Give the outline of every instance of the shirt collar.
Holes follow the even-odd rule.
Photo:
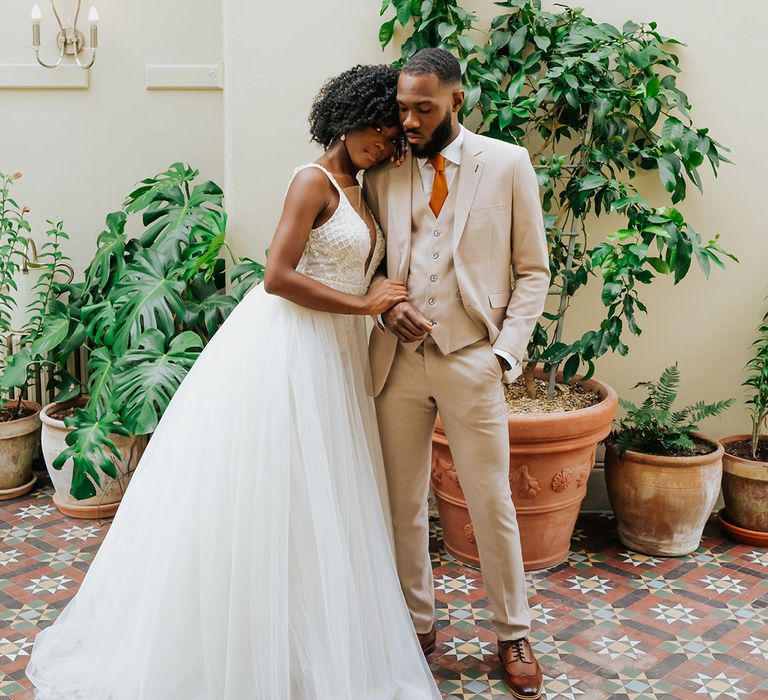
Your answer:
[[[461,155],[465,131],[465,129],[461,124],[459,132],[456,138],[444,147],[439,153],[444,156],[447,161],[458,166],[461,164]],[[428,160],[427,158],[417,158],[418,165],[421,169],[427,164]]]

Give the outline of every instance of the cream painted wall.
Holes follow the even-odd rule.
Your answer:
[[[356,64],[392,62],[398,55],[393,49],[383,56],[378,44],[378,11],[380,4],[377,0],[340,0],[321,2],[310,0],[272,4],[266,12],[259,4],[241,0],[224,0],[225,52],[226,75],[225,88],[225,139],[227,156],[226,195],[232,223],[231,234],[236,253],[263,259],[280,213],[281,205],[293,168],[316,159],[323,152],[309,141],[307,118],[312,100],[325,80]]]
[[[743,368],[757,323],[768,306],[768,234],[762,221],[764,146],[759,115],[768,111],[768,86],[760,72],[764,64],[762,28],[768,18],[768,6],[758,0],[742,0],[736,13],[728,3],[707,3],[705,12],[698,0],[662,1],[580,0],[577,4],[598,20],[621,24],[628,19],[658,21],[661,32],[687,42],[680,50],[683,73],[679,83],[690,96],[697,125],[709,127],[716,139],[731,147],[735,166],[725,166],[717,179],[704,172],[704,197],[693,188],[682,209],[692,225],[706,236],[720,232],[723,244],[742,260],[714,273],[708,282],[696,271],[675,288],[664,279],[648,289],[643,296],[650,314],[641,320],[642,337],[630,340],[629,357],[607,356],[600,361],[597,374],[630,398],[629,388],[637,381],[657,377],[663,368],[678,359],[684,377],[683,401],[714,400],[731,396],[742,399]],[[227,192],[233,219],[235,245],[239,252],[260,257],[271,236],[291,169],[320,153],[307,142],[306,115],[310,101],[323,79],[355,63],[391,60],[393,53],[382,55],[377,46],[378,0],[338,0],[333,5],[306,0],[270,6],[268,23],[260,22],[261,10],[243,0],[225,0],[225,22],[227,77],[225,124],[227,147]],[[602,314],[597,287],[574,303],[565,334],[580,334]],[[746,411],[740,403],[724,416],[703,425],[714,437],[747,429]],[[500,11],[490,0],[466,0],[464,6],[478,11],[482,24]],[[653,176],[643,178],[643,187],[663,204],[665,195]],[[594,241],[608,232],[607,223],[593,225]]]
[[[62,218],[72,238],[68,251],[80,272],[90,259],[106,214],[120,207],[124,197],[138,180],[155,174],[177,160],[187,162],[199,169],[202,175],[223,185],[224,163],[223,138],[223,99],[221,91],[147,91],[144,84],[144,64],[215,64],[222,59],[221,7],[219,2],[195,3],[193,13],[185,0],[135,0],[129,3],[106,0],[92,0],[100,14],[100,50],[86,90],[0,90],[0,170],[25,174],[15,187],[17,198],[31,208],[30,218],[36,232],[41,233],[46,218]],[[0,7],[0,65],[33,62],[29,16],[34,0],[5,0]],[[49,3],[38,1],[44,14],[42,33],[49,61],[55,36]],[[57,5],[74,7],[73,0],[57,0]],[[91,4],[85,0],[84,15]]]
[[[239,0],[191,4],[179,1],[118,3],[99,0],[102,47],[87,90],[0,90],[0,168],[25,173],[17,188],[18,198],[32,207],[32,220],[38,230],[45,217],[62,217],[73,235],[71,254],[79,271],[87,262],[106,213],[118,207],[134,182],[176,160],[190,161],[206,176],[225,184],[234,252],[262,259],[279,214],[282,198],[293,166],[316,158],[320,151],[308,142],[306,117],[312,98],[325,79],[356,63],[390,61],[396,56],[394,48],[382,55],[377,44],[379,0],[298,1],[273,4],[265,15],[256,3]],[[630,341],[630,357],[603,357],[597,373],[624,394],[635,381],[656,377],[667,364],[679,359],[686,383],[682,400],[743,397],[740,386],[754,329],[768,304],[768,236],[761,221],[763,144],[758,116],[768,108],[768,86],[760,74],[763,59],[760,28],[768,17],[768,8],[758,0],[741,0],[738,14],[728,4],[708,3],[705,14],[696,0],[630,2],[626,0],[579,0],[594,18],[620,24],[626,19],[657,20],[663,33],[683,39],[681,85],[690,95],[697,124],[709,126],[717,139],[731,147],[735,165],[724,167],[718,180],[704,174],[705,196],[692,192],[682,210],[701,233],[722,233],[723,243],[743,260],[706,281],[696,272],[676,288],[662,280],[643,295],[649,309],[642,337]],[[217,63],[223,52],[226,66],[225,92],[149,92],[143,87],[145,63]],[[28,15],[33,0],[6,0],[0,10],[0,64],[30,61]],[[577,300],[565,333],[579,333],[601,315],[598,294]],[[747,415],[741,405],[704,427],[715,436],[746,429]],[[490,0],[467,0],[466,6],[478,10],[483,20],[498,12]],[[646,183],[664,202],[662,190],[651,176]],[[725,35],[731,37],[726,61],[720,55]],[[596,239],[608,231],[603,223],[593,228]],[[729,95],[740,96],[738,108],[728,106]]]

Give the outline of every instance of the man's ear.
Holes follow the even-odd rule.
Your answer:
[[[454,90],[452,97],[452,112],[458,112],[463,105],[465,100],[465,96],[463,90]]]

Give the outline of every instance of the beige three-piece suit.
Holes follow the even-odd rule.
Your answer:
[[[550,279],[547,250],[537,183],[526,149],[472,133],[462,128],[461,147],[452,149],[453,177],[448,186],[448,196],[436,218],[429,206],[422,169],[432,167],[409,155],[401,166],[387,165],[365,174],[364,187],[366,200],[387,238],[386,275],[407,283],[410,301],[434,322],[432,333],[424,342],[402,343],[389,330],[373,329],[370,346],[371,373],[381,435],[400,580],[417,632],[429,632],[434,620],[434,591],[428,543],[427,499],[429,484],[432,433],[437,412],[441,417],[473,523],[495,628],[501,640],[528,636],[530,622],[517,521],[509,486],[509,438],[498,354],[521,362],[534,325],[542,312]],[[509,379],[520,373],[515,366]]]

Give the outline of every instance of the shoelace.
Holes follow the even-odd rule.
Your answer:
[[[506,641],[503,643],[505,650],[510,649],[515,657],[514,660],[528,663],[532,662],[527,653],[527,646],[524,640],[520,639],[521,640],[514,640]]]

